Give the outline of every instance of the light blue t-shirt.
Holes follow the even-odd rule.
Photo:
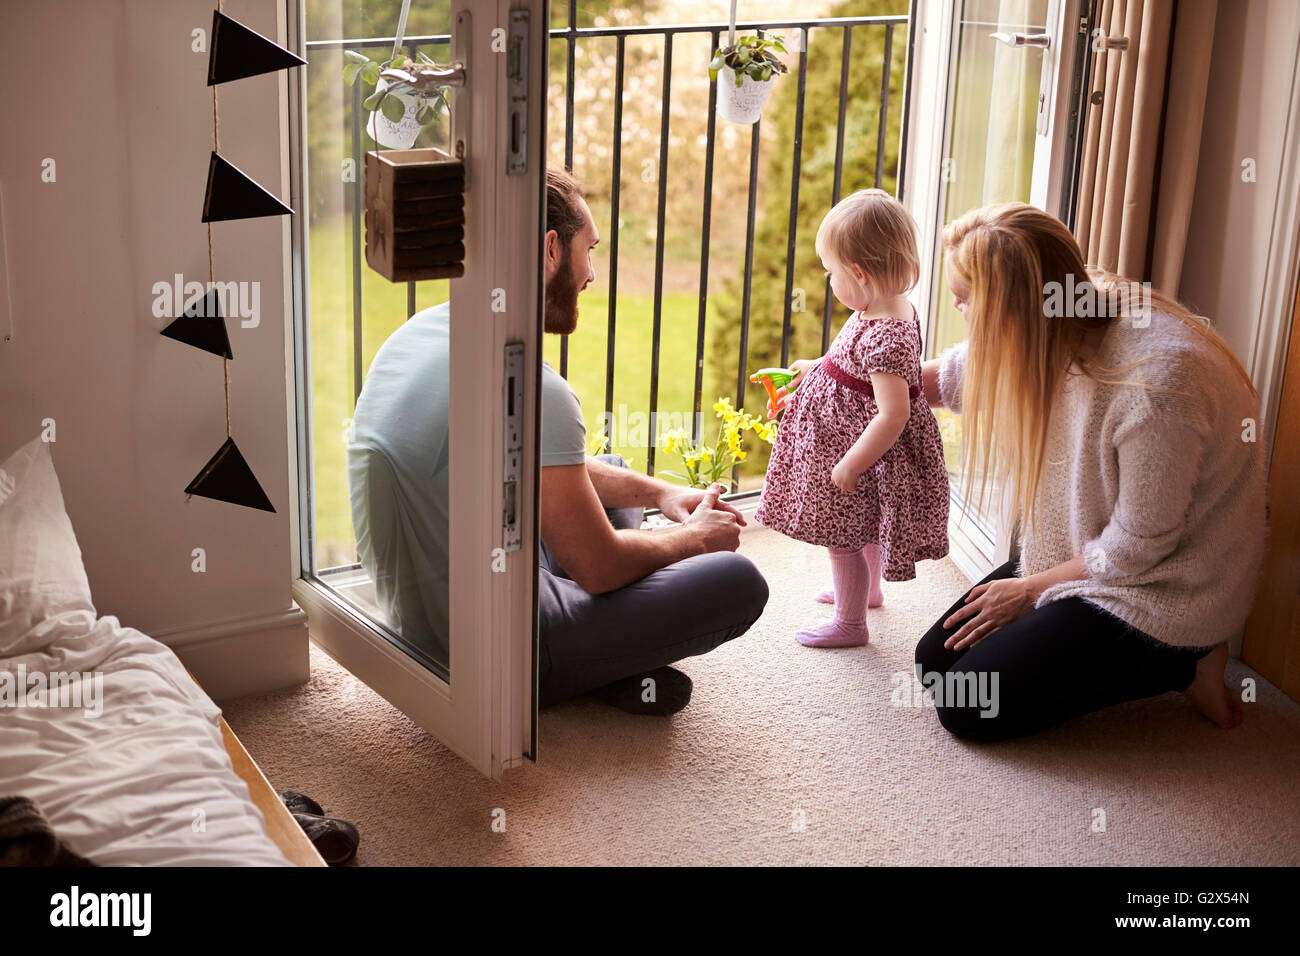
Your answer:
[[[586,431],[579,399],[567,381],[543,359],[542,366],[541,466],[584,464],[586,457]]]
[[[415,314],[389,337],[375,354],[356,405],[347,453],[351,511],[360,562],[373,579],[378,602],[390,627],[408,643],[445,668],[449,664],[448,512],[449,303],[443,303]]]
[[[416,313],[389,337],[376,353],[357,401],[347,452],[351,511],[360,562],[373,579],[379,604],[390,627],[412,645],[446,668],[449,658],[448,521],[449,302]],[[548,363],[542,362],[541,467],[581,464],[586,460],[586,433],[580,403],[572,388]]]

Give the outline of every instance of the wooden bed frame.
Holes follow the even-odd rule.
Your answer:
[[[288,860],[296,866],[323,867],[327,865],[253,759],[223,718],[219,721],[224,744],[235,772],[247,785],[252,800],[264,817],[267,834]],[[195,676],[187,670],[192,680]]]
[[[221,729],[225,746],[236,774],[247,784],[252,799],[265,818],[267,834],[290,862],[297,866],[311,866],[322,867],[327,865],[264,775],[222,717]]]

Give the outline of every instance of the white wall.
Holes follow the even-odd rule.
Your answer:
[[[180,272],[188,281],[208,279],[207,233],[200,219],[212,134],[212,89],[206,86],[207,54],[191,51],[191,30],[210,30],[214,3],[206,0],[46,0],[0,5],[0,130],[0,174],[12,309],[13,340],[0,345],[0,459],[38,433],[43,418],[56,420],[54,458],[98,609],[171,643],[215,698],[307,679],[306,624],[291,602],[290,480],[287,444],[285,310],[286,218],[268,218],[213,224],[216,280],[260,282],[260,326],[250,329],[228,319],[234,360],[230,365],[233,436],[277,510],[276,515],[195,497],[187,504],[182,490],[226,438],[221,359],[158,335],[168,320],[153,317],[153,285]],[[282,72],[220,85],[220,153],[283,199],[280,100],[286,77]],[[276,3],[229,0],[224,11],[265,35],[282,35]],[[207,573],[191,571],[191,550],[206,549]],[[41,182],[43,158],[57,161],[57,182]]]
[[[1272,276],[1268,272],[1270,233],[1281,184],[1300,170],[1282,168],[1283,145],[1300,33],[1300,2],[1292,0],[1221,0],[1218,11],[1194,207],[1190,225],[1180,296],[1202,314],[1210,317],[1249,370],[1252,365],[1267,282],[1279,281],[1290,287],[1285,307],[1288,316],[1295,289],[1295,276]],[[1255,159],[1257,182],[1242,182],[1242,160]],[[1258,342],[1258,348],[1276,349],[1276,343]]]

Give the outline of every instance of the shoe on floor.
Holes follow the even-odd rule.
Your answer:
[[[618,680],[590,692],[590,696],[630,713],[644,715],[667,716],[677,713],[689,704],[693,687],[691,679],[684,673],[672,667],[664,666],[653,670]]]
[[[347,863],[355,856],[359,842],[359,834],[355,827],[346,821],[313,814],[294,812],[293,816],[327,864],[333,866]]]
[[[284,791],[278,795],[287,808],[293,813],[303,813],[324,816],[324,811],[318,803],[305,795],[294,791]]]

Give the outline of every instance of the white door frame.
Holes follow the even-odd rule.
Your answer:
[[[917,133],[909,136],[906,162],[909,172],[901,199],[919,225],[921,268],[917,297],[928,296],[939,267],[941,249],[938,226],[941,211],[943,160],[947,153],[948,93],[956,72],[954,49],[959,25],[956,4],[950,0],[915,0],[917,7],[914,75],[916,79],[908,112]],[[1052,0],[1047,19],[1053,38],[1052,47],[1044,52],[1044,74],[1049,76],[1047,129],[1037,133],[1030,201],[1061,217],[1072,179],[1068,175],[1073,159],[1067,128],[1075,58],[1075,43],[1082,0]],[[1014,556],[1015,516],[1005,503],[999,507],[996,538],[992,540],[971,521],[960,522],[955,511],[949,522],[950,558],[974,582]],[[935,333],[935,322],[927,301],[914,303],[925,317],[927,338]]]
[[[1300,260],[1300,176],[1285,171],[1279,180],[1273,218],[1270,224],[1265,283],[1247,368],[1258,391],[1262,418],[1259,439],[1271,458],[1286,362]],[[1300,50],[1298,46],[1292,66],[1289,101],[1279,169],[1290,172],[1300,168]],[[1300,374],[1300,370],[1291,369],[1291,374]]]
[[[906,168],[908,172],[900,199],[920,226],[918,238],[921,267],[916,294],[929,293],[937,268],[938,235],[928,225],[939,222],[939,194],[947,126],[946,93],[950,78],[952,42],[956,17],[954,4],[945,0],[915,0],[918,36],[914,40],[913,88],[908,110],[910,128],[907,140]],[[925,317],[927,337],[933,330],[933,320],[927,303],[915,302],[919,314]]]
[[[537,503],[542,275],[539,238],[543,214],[544,114],[548,28],[543,0],[451,0],[453,31],[451,58],[465,62],[467,85],[452,92],[452,142],[465,141],[467,167],[465,276],[452,280],[449,529],[451,616],[450,685],[407,656],[376,626],[318,582],[302,575],[303,523],[295,522],[294,597],[308,614],[311,638],[347,669],[480,771],[495,778],[535,754],[535,703]],[[508,341],[524,343],[524,463],[518,495],[522,544],[517,551],[502,550],[505,347]],[[512,9],[530,12],[527,174],[506,174],[506,73],[509,57],[497,52]],[[310,302],[297,302],[296,377],[302,381],[292,397],[296,433],[290,436],[291,477],[310,489],[310,397],[305,335]],[[292,177],[302,197],[305,70],[298,72],[295,122],[291,127]],[[298,216],[294,263],[296,300],[306,287],[306,216]],[[288,0],[290,49],[303,50],[303,0]],[[506,311],[492,310],[503,295]]]
[[[1043,73],[1050,78],[1049,85],[1043,90],[1048,102],[1047,128],[1037,133],[1030,202],[1064,220],[1073,177],[1067,175],[1073,167],[1073,144],[1070,127],[1074,72],[1077,65],[1076,43],[1080,27],[1082,0],[1053,0],[1047,15],[1053,41],[1051,48],[1044,51]]]

